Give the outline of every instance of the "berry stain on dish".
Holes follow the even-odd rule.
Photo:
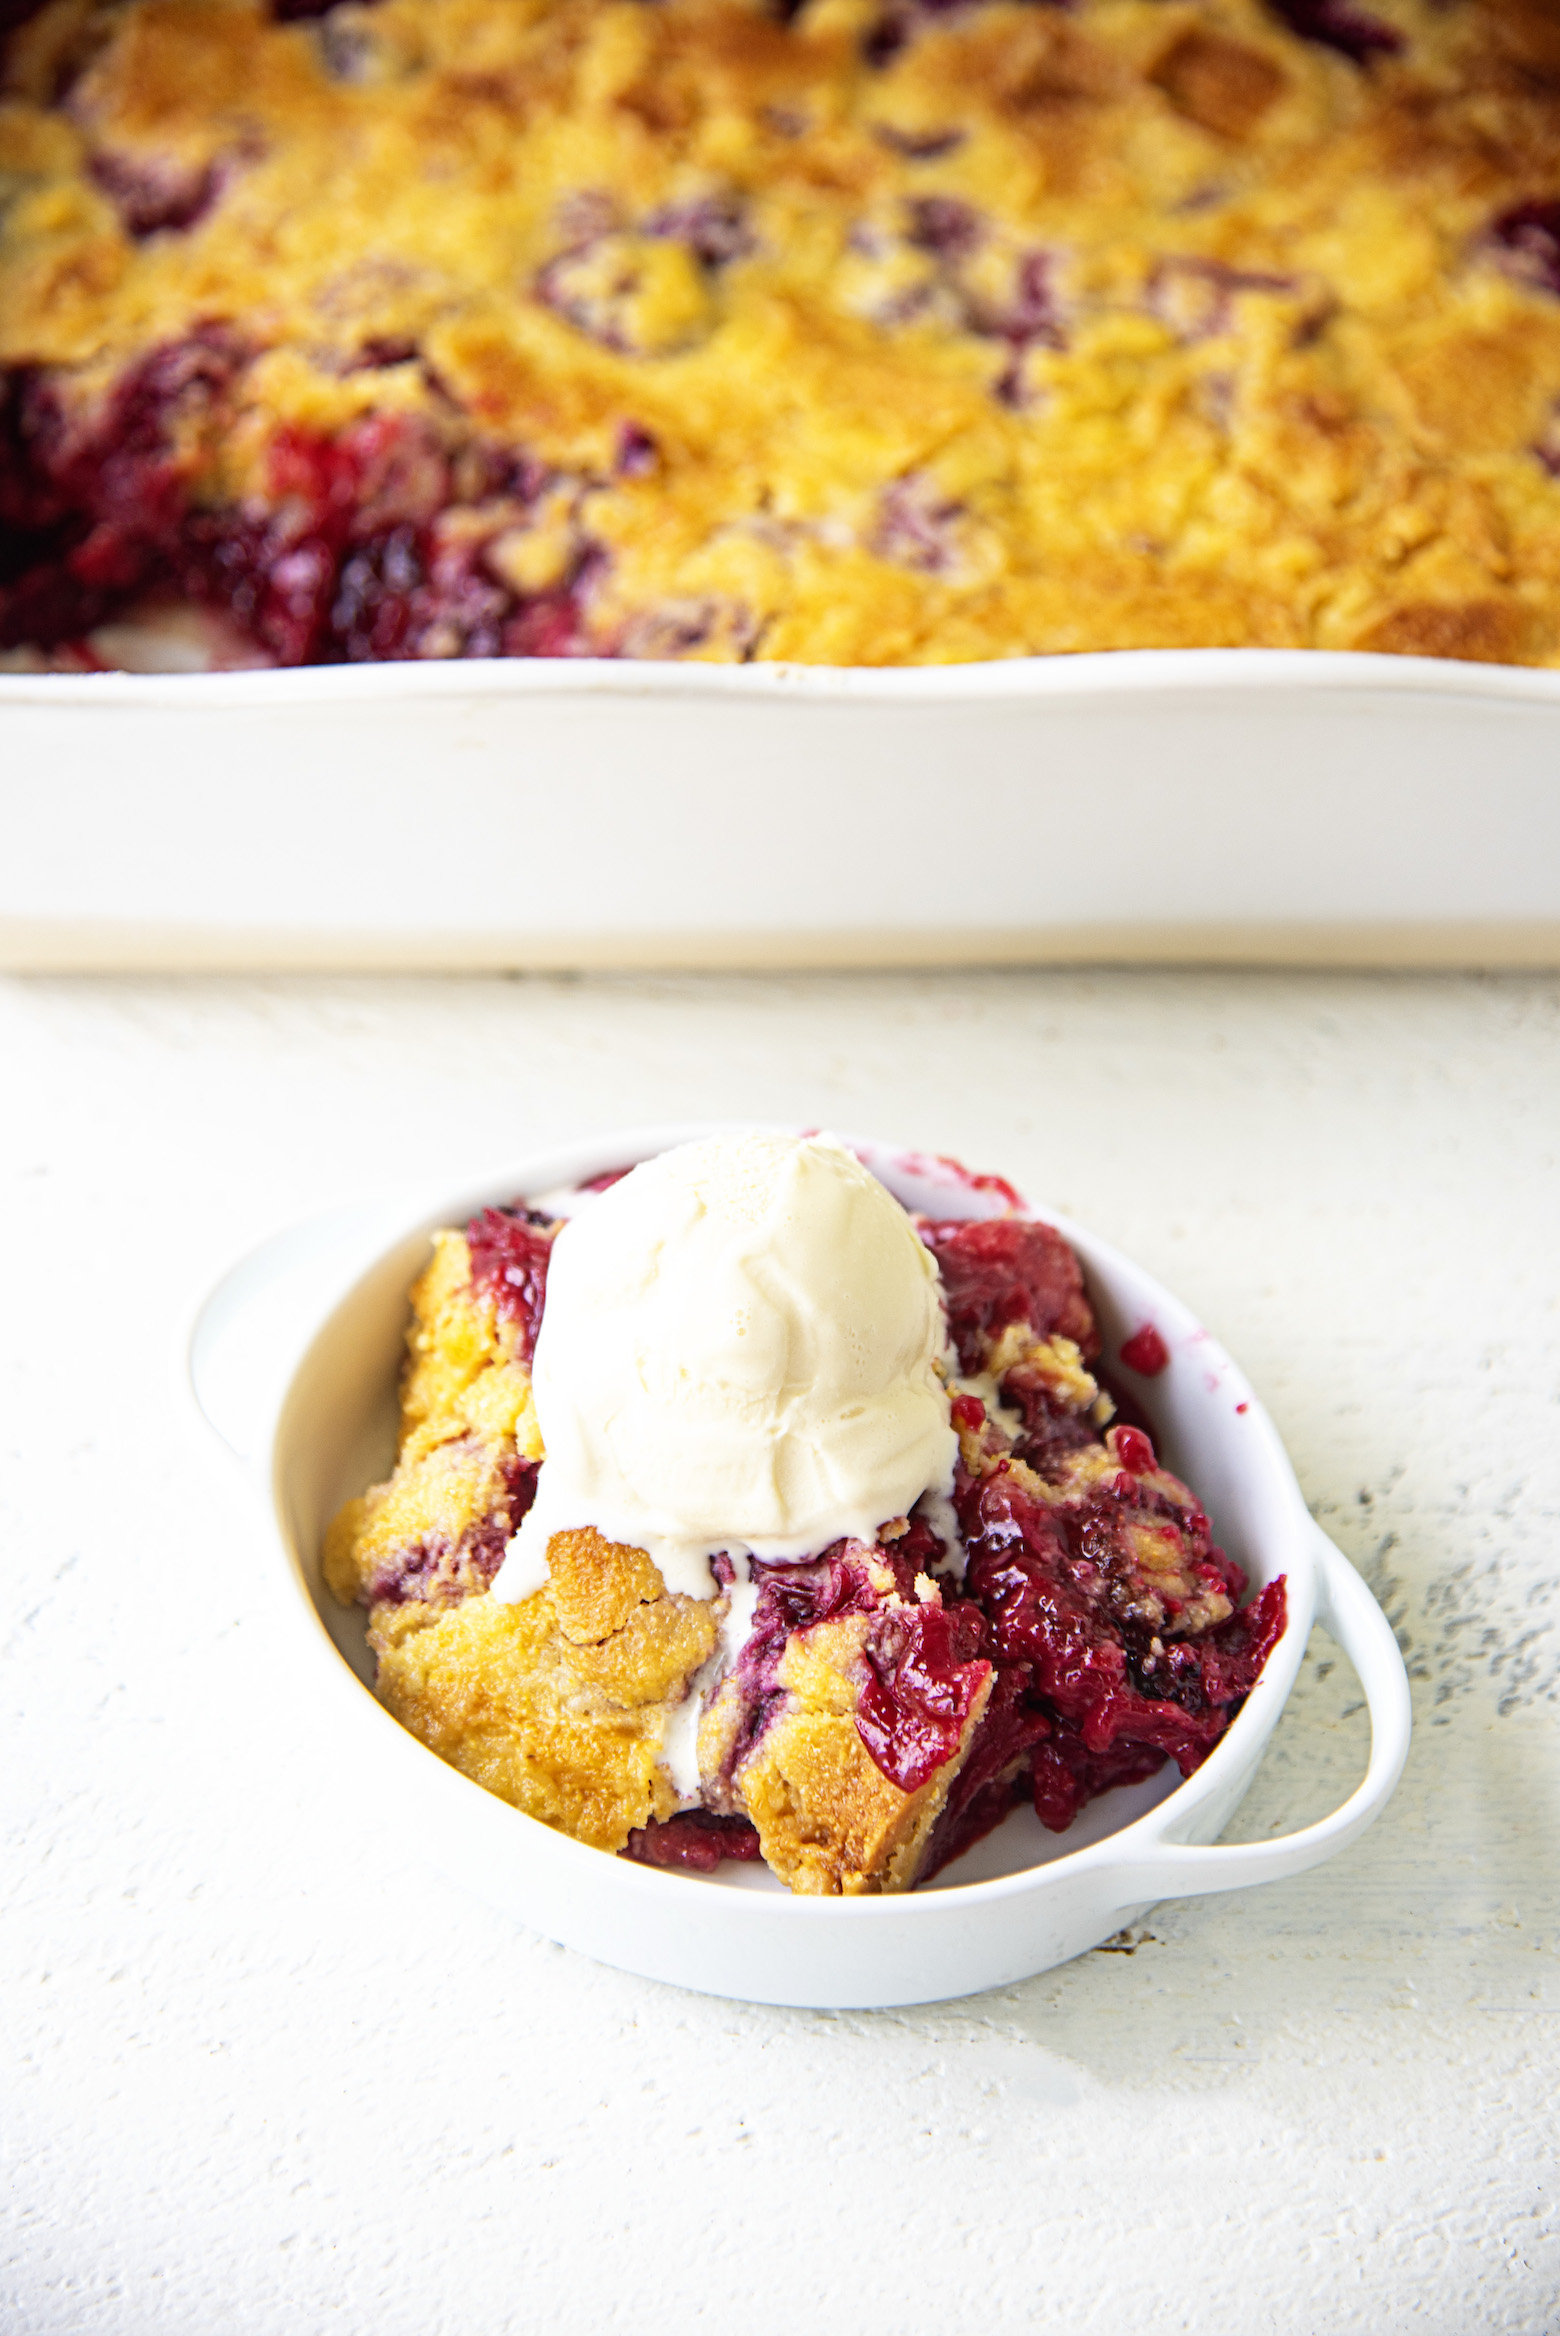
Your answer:
[[[969,1221],[913,1215],[835,1138],[740,1130],[703,1138],[563,1193],[530,1194],[438,1233],[413,1295],[392,1475],[346,1505],[326,1536],[325,1576],[337,1600],[367,1606],[378,1693],[395,1718],[444,1760],[529,1816],[601,1851],[703,1875],[728,1858],[764,1861],[796,1893],[838,1897],[904,1891],[944,1870],[1024,1801],[1058,1834],[1093,1796],[1175,1764],[1190,1776],[1226,1732],[1285,1627],[1283,1577],[1250,1600],[1194,1492],[1163,1465],[1148,1433],[1120,1420],[1095,1371],[1102,1342],[1077,1261],[1061,1236],[990,1179],[1006,1213]],[[1145,1324],[1122,1351],[1130,1369],[1168,1363],[1158,1331]]]

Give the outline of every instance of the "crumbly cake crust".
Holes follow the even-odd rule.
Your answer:
[[[854,1615],[793,1634],[775,1673],[786,1701],[734,1778],[741,1805],[757,1829],[763,1857],[795,1893],[809,1895],[855,1895],[911,1888],[924,1864],[934,1828],[965,1760],[991,1692],[990,1666],[974,1691],[954,1752],[913,1790],[905,1790],[882,1772],[866,1746],[856,1720],[872,1621],[867,1615]]]
[[[378,1659],[378,1692],[392,1714],[441,1758],[518,1809],[598,1849],[620,1851],[634,1829],[674,1814],[678,1799],[660,1756],[667,1713],[713,1647],[714,1624],[708,1608],[697,1601],[668,1599],[637,1608],[623,1627],[599,1642],[574,1643],[561,1631],[545,1590],[515,1607],[478,1594],[433,1617],[410,1617],[403,1607],[380,1619],[369,1638]]]
[[[527,1364],[535,1314],[507,1310],[473,1273],[472,1245],[461,1232],[436,1234],[433,1259],[413,1289],[397,1463],[391,1478],[343,1506],[325,1538],[326,1583],[341,1602],[367,1605],[378,1695],[397,1718],[442,1758],[527,1813],[601,1849],[620,1850],[635,1829],[674,1814],[678,1799],[661,1757],[667,1724],[714,1647],[717,1611],[707,1602],[669,1595],[649,1558],[589,1531],[554,1537],[549,1584],[517,1607],[486,1595],[509,1538],[528,1506],[542,1453]]]
[[[578,653],[898,664],[1156,644],[1298,644],[1555,664],[1560,647],[1560,26],[1541,0],[1084,0],[1069,8],[973,0],[381,0],[377,7],[258,0],[56,0],[13,10],[0,121],[0,411],[0,635],[65,641],[148,588],[206,600],[272,659]]]

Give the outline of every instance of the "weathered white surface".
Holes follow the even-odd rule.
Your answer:
[[[0,1177],[11,1231],[3,1294],[7,1893],[4,1934],[8,2205],[0,2326],[21,2336],[206,2336],[847,2327],[863,2336],[1020,2329],[1540,2336],[1560,2323],[1555,2197],[1560,1837],[1557,1821],[1560,985],[1549,979],[993,975],[756,982],[14,983],[0,990]],[[1160,1908],[1140,1939],[1008,1992],[931,2012],[829,2016],[742,2009],[630,1981],[534,1939],[354,1834],[246,1592],[250,1528],[239,1482],[179,1410],[175,1352],[181,1318],[238,1247],[380,1180],[450,1178],[581,1129],[696,1114],[796,1116],[962,1153],[1097,1226],[1200,1307],[1264,1389],[1319,1513],[1387,1597],[1415,1670],[1421,1729],[1397,1803],[1365,1843],[1316,1875],[1256,1895]],[[1252,1835],[1322,1812],[1356,1774],[1363,1745],[1352,1683],[1321,1641],[1239,1826]]]

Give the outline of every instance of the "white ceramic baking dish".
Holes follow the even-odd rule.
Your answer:
[[[1086,655],[934,669],[864,670],[523,661],[205,674],[0,675],[0,964],[16,968],[765,966],[1190,959],[1281,963],[1560,965],[1560,674],[1362,655],[1216,650]]]
[[[1159,1446],[1205,1499],[1219,1537],[1258,1583],[1287,1576],[1288,1625],[1241,1713],[1205,1764],[1185,1783],[1175,1773],[1101,1797],[1065,1837],[1050,1836],[1023,1810],[926,1890],[906,1897],[825,1902],[790,1897],[765,1869],[729,1864],[709,1879],[656,1871],[588,1849],[517,1813],[439,1761],[387,1715],[370,1694],[362,1617],[341,1612],[320,1582],[320,1539],[338,1504],[389,1467],[409,1286],[426,1255],[428,1231],[489,1203],[576,1183],[706,1130],[677,1128],[624,1133],[517,1163],[453,1196],[347,1212],[288,1233],[238,1265],[204,1304],[189,1342],[190,1378],[203,1413],[243,1462],[267,1511],[271,1586],[282,1593],[295,1674],[285,1706],[318,1743],[322,1779],[370,1825],[391,1820],[398,1854],[414,1841],[449,1872],[532,1928],[620,1968],[719,1995],[812,2007],[884,2006],[951,1997],[1024,1978],[1094,1945],[1165,1897],[1217,1892],[1294,1875],[1342,1850],[1382,1809],[1404,1765],[1410,1725],[1407,1679],[1391,1629],[1358,1576],[1311,1520],[1276,1432],[1235,1364],[1176,1300],[1130,1262],[1062,1217],[1054,1218],[1081,1255],[1110,1359],[1136,1327],[1153,1320],[1171,1351],[1169,1369],[1141,1389]],[[1372,1736],[1367,1776],[1337,1812],[1289,1837],[1214,1847],[1251,1782],[1318,1619],[1354,1663],[1368,1703]],[[907,1205],[958,1216],[994,1214],[1002,1206],[946,1164],[863,1143],[860,1152]]]

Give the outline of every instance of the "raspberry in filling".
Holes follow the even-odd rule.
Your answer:
[[[948,1610],[936,1605],[891,1609],[864,1645],[863,1658],[867,1673],[856,1711],[856,1728],[879,1770],[902,1790],[913,1791],[958,1754],[979,1690],[989,1677],[989,1666],[982,1658],[986,1635],[979,1614],[965,1602]]]
[[[520,1360],[530,1362],[545,1303],[547,1270],[557,1226],[553,1219],[518,1202],[513,1207],[484,1210],[467,1228],[473,1291],[490,1302],[499,1318],[518,1325]]]
[[[546,1468],[530,1384],[560,1223],[520,1200],[442,1236],[415,1295],[397,1472],[342,1513],[326,1547],[327,1576],[338,1595],[368,1606],[381,1694],[398,1717],[444,1758],[541,1820],[644,1865],[708,1875],[725,1859],[765,1859],[795,1891],[848,1894],[909,1887],[942,1872],[1022,1803],[1061,1833],[1093,1796],[1153,1777],[1169,1759],[1189,1776],[1229,1728],[1286,1625],[1282,1578],[1242,1606],[1245,1584],[1191,1490],[1162,1465],[1147,1427],[1119,1420],[1091,1368],[1101,1344],[1078,1262],[1058,1232],[1018,1210],[988,1220],[911,1220],[936,1270],[948,1337],[948,1408],[959,1444],[950,1497],[927,1497],[867,1540],[847,1537],[802,1560],[714,1557],[709,1597],[670,1587],[650,1554],[589,1529],[551,1533],[546,1581],[508,1601],[491,1587]],[[1166,1360],[1159,1334],[1146,1324],[1122,1348],[1128,1368],[1150,1377]],[[581,1190],[594,1210],[634,1172],[614,1170]],[[691,1789],[670,1748],[678,1733],[696,1752]]]
[[[940,1268],[950,1332],[963,1370],[972,1373],[984,1368],[1000,1333],[1016,1323],[1026,1326],[1037,1339],[1059,1333],[1074,1339],[1087,1361],[1098,1353],[1099,1342],[1076,1259],[1053,1227],[1016,1217],[986,1221],[922,1221],[919,1230]]]
[[[1169,1351],[1161,1334],[1153,1323],[1145,1323],[1123,1343],[1120,1351],[1123,1364],[1139,1376],[1152,1378],[1158,1376],[1169,1366]]]
[[[917,1602],[916,1556],[941,1558],[942,1546],[923,1523],[898,1543],[841,1545],[812,1565],[754,1566],[759,1592],[751,1630],[722,1688],[722,1699],[734,1708],[726,1729],[722,1784],[727,1791],[788,1699],[782,1668],[791,1646],[823,1627],[861,1617],[859,1688],[853,1716],[858,1737],[881,1774],[904,1793],[914,1793],[955,1756],[991,1670],[981,1615],[965,1601],[945,1607],[937,1596]]]

